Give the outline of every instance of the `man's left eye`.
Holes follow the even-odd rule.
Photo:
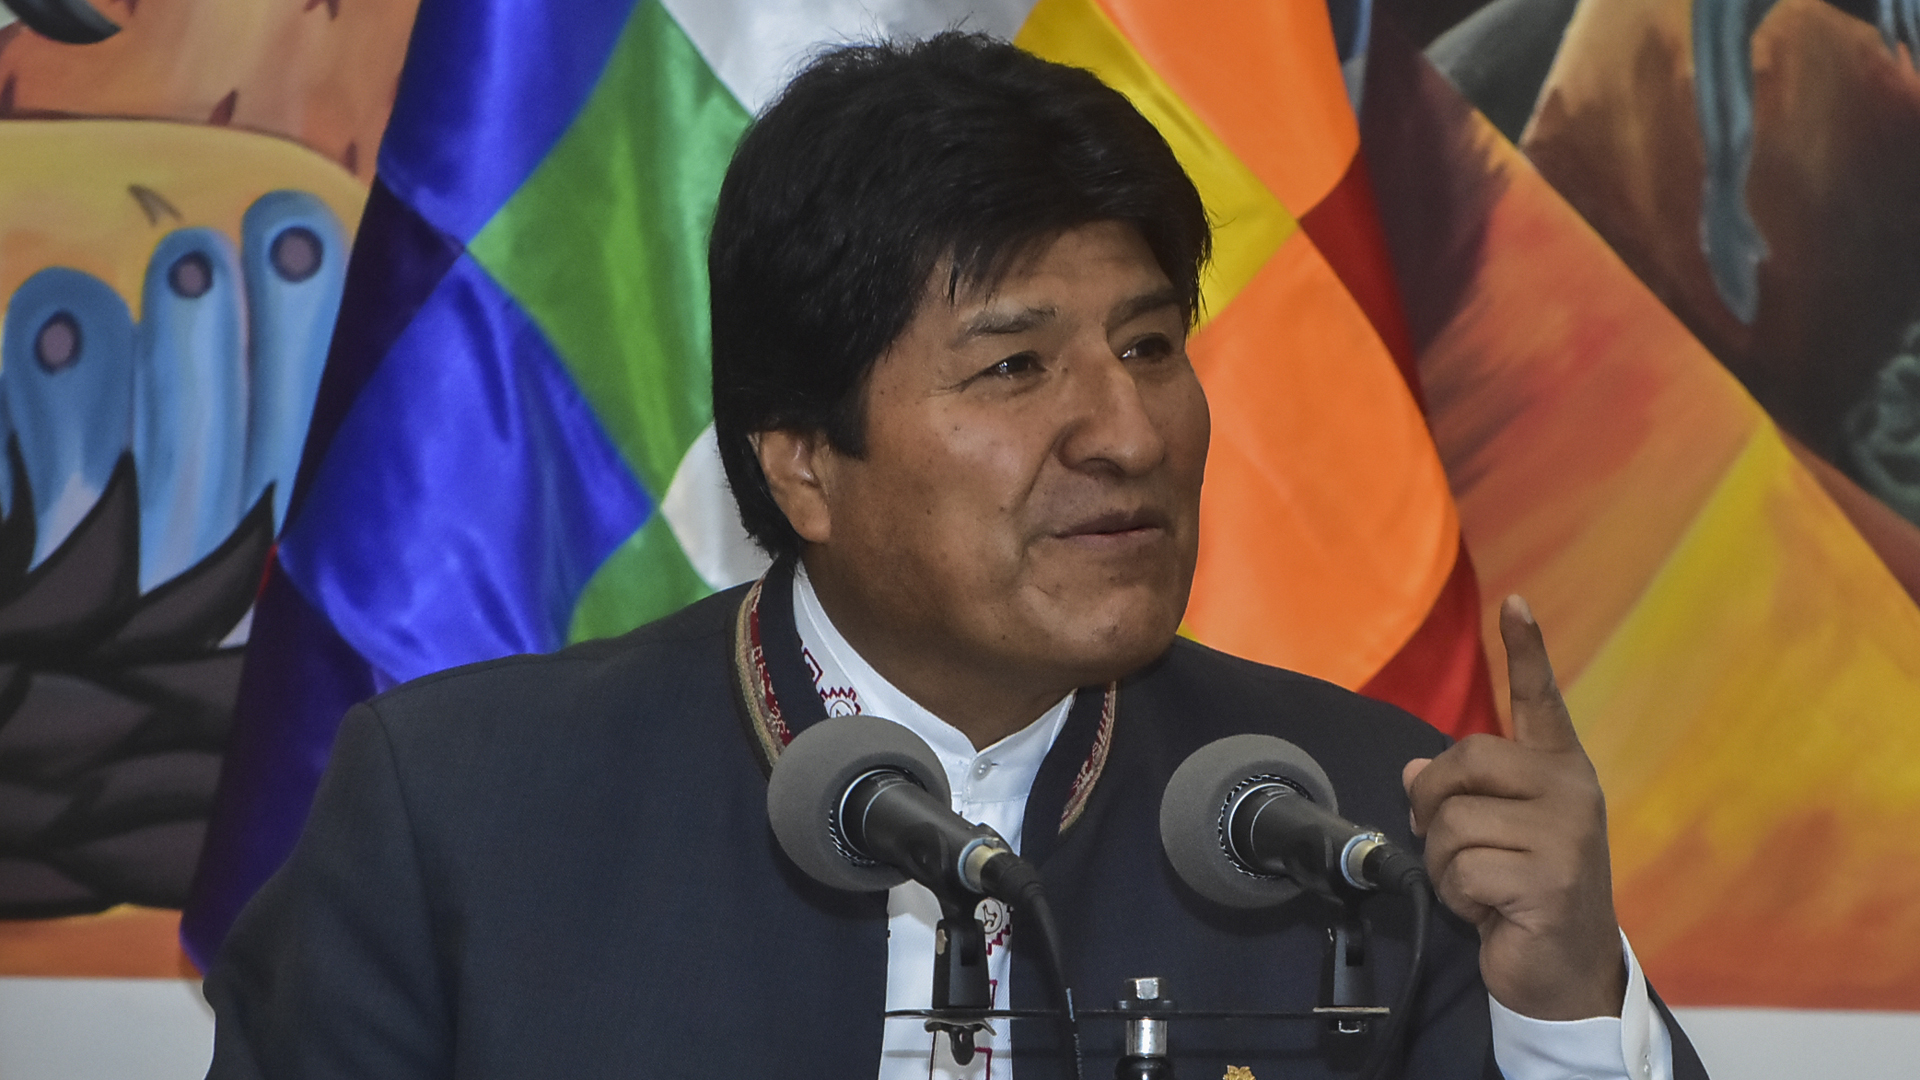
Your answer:
[[[1171,355],[1175,349],[1172,342],[1164,336],[1156,334],[1137,340],[1120,353],[1120,360],[1144,360],[1149,361],[1163,359]]]

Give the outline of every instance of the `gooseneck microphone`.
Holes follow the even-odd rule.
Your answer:
[[[1286,875],[1323,893],[1337,879],[1358,890],[1380,890],[1404,894],[1417,885],[1421,866],[1378,831],[1354,824],[1319,806],[1291,785],[1279,780],[1251,780],[1243,785],[1227,810],[1229,852],[1253,871]]]
[[[1384,1071],[1405,1034],[1425,952],[1432,896],[1421,861],[1376,832],[1340,818],[1332,785],[1316,761],[1296,745],[1270,735],[1242,734],[1215,741],[1193,753],[1173,774],[1162,798],[1161,827],[1164,850],[1179,876],[1197,892],[1218,903],[1241,908],[1266,908],[1285,902],[1307,889],[1341,900],[1341,889],[1389,891],[1407,896],[1413,909],[1413,936],[1408,973],[1382,1032],[1360,1073],[1363,1080],[1373,1080]]]
[[[1167,856],[1181,878],[1202,895],[1228,906],[1259,909],[1287,901],[1304,888],[1330,895],[1340,886],[1405,894],[1424,887],[1424,870],[1419,860],[1377,832],[1342,819],[1331,783],[1316,762],[1296,745],[1270,735],[1244,734],[1221,739],[1194,752],[1172,775],[1161,802],[1161,833]]]
[[[768,818],[781,848],[807,875],[831,887],[853,891],[884,891],[910,878],[932,890],[940,905],[929,1030],[948,1034],[955,1060],[965,1066],[974,1054],[974,1038],[992,1005],[982,928],[972,912],[981,894],[1006,902],[1032,927],[1060,1005],[1059,1019],[1072,1051],[1075,1077],[1082,1071],[1078,1027],[1057,932],[1038,870],[1015,854],[1002,836],[987,826],[968,823],[951,809],[951,793],[944,769],[927,743],[901,725],[873,716],[855,715],[822,720],[798,734],[776,760],[768,786]]]
[[[947,902],[985,894],[1019,907],[1030,903],[1041,882],[1037,873],[990,827],[968,823],[951,809],[950,788],[943,768],[927,743],[900,725],[877,717],[857,715],[825,719],[798,734],[777,760],[768,787],[768,817],[782,850],[808,875],[828,886],[855,891],[879,891],[912,877]]]

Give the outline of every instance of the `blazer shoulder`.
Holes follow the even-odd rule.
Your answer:
[[[1451,741],[1435,727],[1400,708],[1312,676],[1234,656],[1181,637],[1142,681],[1153,686],[1156,700],[1185,714],[1185,720],[1212,738],[1243,731],[1264,731],[1308,746],[1332,739],[1346,746],[1362,745],[1384,752],[1428,757],[1444,749]]]
[[[375,696],[365,704],[389,730],[403,736],[414,733],[444,737],[446,728],[497,730],[531,714],[562,719],[583,713],[597,715],[616,707],[626,711],[679,704],[693,691],[707,696],[724,687],[733,620],[746,587],[741,585],[698,601],[673,614],[619,636],[580,643],[551,653],[515,655],[456,667],[417,678]]]

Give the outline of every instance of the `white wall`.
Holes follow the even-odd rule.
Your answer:
[[[0,1080],[190,1080],[204,1076],[212,1051],[212,1016],[195,980],[155,979],[13,978],[0,978]]]
[[[212,1018],[195,982],[185,980],[0,978],[0,1080],[189,1080],[203,1076],[211,1054]],[[1920,1075],[1920,1014],[1692,1008],[1676,1010],[1716,1080],[1811,1080],[1833,1076],[1851,1080],[1913,1080]]]
[[[1674,1010],[1715,1080],[1913,1080],[1920,1077],[1920,1013],[1881,1013],[1791,1010],[1682,1008]]]

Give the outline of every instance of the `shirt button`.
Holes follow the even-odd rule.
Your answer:
[[[985,778],[991,771],[996,763],[991,761],[982,760],[975,765],[974,774],[976,778]]]

